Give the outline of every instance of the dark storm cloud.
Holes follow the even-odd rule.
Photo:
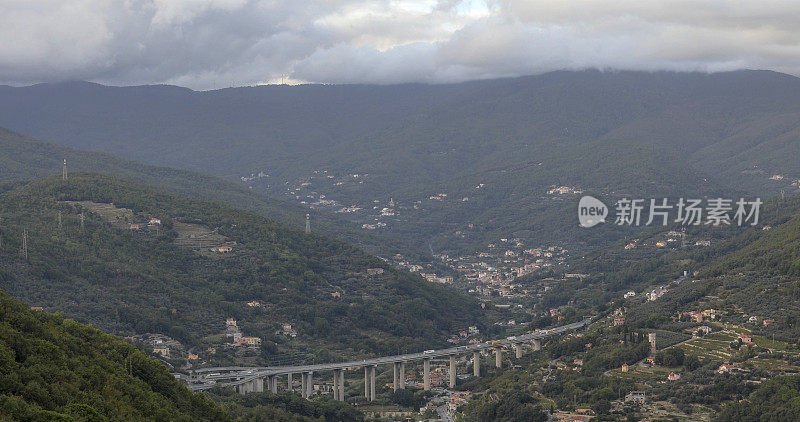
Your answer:
[[[558,69],[607,68],[642,70],[691,70],[712,71],[745,68],[764,68],[800,74],[800,4],[792,1],[622,1],[618,0],[496,1],[365,1],[129,0],[123,1],[77,0],[70,1],[12,0],[0,3],[0,82],[18,84],[71,79],[82,79],[117,84],[171,83],[202,89],[232,85],[277,82],[281,80],[338,83],[450,82],[470,79],[529,74]]]

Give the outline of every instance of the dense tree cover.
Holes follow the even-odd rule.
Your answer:
[[[681,372],[681,380],[653,384],[648,393],[652,400],[664,400],[675,404],[679,409],[688,414],[694,411],[693,405],[703,405],[718,411],[723,403],[745,399],[749,393],[753,391],[754,387],[750,381],[758,380],[768,375],[759,369],[748,373],[744,372],[736,373],[720,373],[716,371],[721,361],[713,360],[695,360],[691,357],[687,357],[687,362]]]
[[[117,338],[58,315],[33,310],[0,291],[0,419],[6,417],[12,420],[29,421],[58,420],[67,421],[144,420],[212,420],[216,421],[231,419],[219,407],[202,395],[194,394],[174,379],[163,365],[147,357],[134,347]]]
[[[308,400],[290,392],[283,392],[276,394],[269,392],[241,394],[237,394],[230,390],[216,389],[210,393],[212,399],[217,402],[227,411],[239,421],[249,421],[306,422],[323,420],[332,422],[337,421],[364,421],[364,414],[352,406],[343,402],[327,398],[316,400]]]
[[[475,301],[445,287],[428,283],[420,278],[388,267],[383,262],[339,241],[293,230],[267,219],[217,203],[184,199],[160,191],[107,176],[72,174],[68,182],[54,179],[31,183],[6,185],[2,198],[0,233],[3,239],[0,261],[1,287],[31,303],[62,312],[114,332],[162,332],[186,342],[222,331],[225,317],[239,318],[247,335],[269,336],[284,322],[292,322],[306,341],[356,353],[384,351],[416,350],[440,343],[444,333],[476,323],[482,326],[480,309]],[[176,244],[176,221],[204,226],[235,243],[235,252],[225,256],[206,256]],[[113,224],[88,211],[63,203],[67,200],[111,203],[120,208],[130,208],[141,222],[155,216],[163,221],[160,230],[127,230],[127,225]],[[23,228],[29,232],[29,258],[26,262],[20,254]],[[384,274],[368,276],[365,270],[370,267],[384,268]],[[56,221],[58,210],[63,214],[63,229],[59,231]],[[265,306],[250,308],[245,303],[257,299]],[[79,212],[86,212],[85,228],[80,229]],[[341,292],[341,298],[332,297],[331,292]]]
[[[407,388],[409,387],[391,392],[390,400],[394,403],[407,408],[417,409],[423,406],[433,394],[432,392],[416,388]]]
[[[475,414],[471,414],[466,420],[483,421],[522,422],[543,422],[549,420],[549,415],[543,408],[538,399],[524,392],[512,392],[512,393],[496,397],[496,400],[488,400],[477,410]]]
[[[675,347],[658,352],[655,357],[655,362],[659,365],[670,367],[675,367],[682,366],[686,357],[683,349]]]
[[[542,393],[549,398],[555,400],[557,407],[563,409],[573,409],[585,404],[592,408],[599,407],[607,411],[606,404],[613,400],[619,399],[636,386],[631,380],[593,375],[589,376],[571,371],[558,371],[553,378],[548,380],[542,387]]]
[[[745,400],[739,402],[727,404],[715,419],[717,421],[767,421],[771,422],[800,420],[800,376],[782,376],[766,381]]]

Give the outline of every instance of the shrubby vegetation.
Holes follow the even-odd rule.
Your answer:
[[[720,422],[725,421],[783,421],[800,420],[800,376],[784,376],[768,380],[752,393],[746,400],[725,405],[715,420]]]
[[[230,390],[216,389],[210,393],[211,397],[235,418],[243,422],[252,421],[306,422],[323,420],[328,421],[364,421],[364,414],[349,404],[328,398],[316,400],[309,400],[290,392],[283,392],[276,394],[270,392],[238,394]]]
[[[54,420],[69,421],[142,420],[175,421],[210,420],[219,421],[231,418],[204,395],[194,394],[174,379],[163,365],[147,357],[134,347],[117,338],[60,316],[32,310],[0,290],[0,414],[13,420],[28,421]]]

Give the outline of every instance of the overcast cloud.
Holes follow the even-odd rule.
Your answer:
[[[442,82],[532,74],[559,69],[607,68],[638,70],[698,70],[769,69],[800,75],[800,2],[760,0],[661,1],[647,0],[494,0],[386,1],[322,0],[3,0],[0,4],[0,82],[14,85],[76,79],[121,85],[167,83],[202,89],[279,82],[363,83]]]

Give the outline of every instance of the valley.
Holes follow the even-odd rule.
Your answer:
[[[167,86],[118,88],[80,82],[0,89],[0,124],[38,136],[52,144],[0,128],[0,289],[8,293],[15,314],[71,319],[107,332],[115,348],[173,374],[155,390],[172,401],[188,400],[204,410],[181,405],[173,412],[222,412],[230,418],[358,420],[403,418],[457,420],[730,420],[763,411],[790,412],[774,400],[775,379],[791,385],[800,375],[797,244],[800,231],[800,170],[791,158],[795,152],[796,78],[768,72],[739,71],[714,74],[580,71],[447,85],[251,87],[200,92]],[[663,225],[605,223],[589,228],[577,224],[578,201],[589,195],[613,209],[620,199],[697,198],[706,205],[715,198],[759,200],[761,215],[753,224],[691,224],[670,214]],[[25,412],[77,414],[67,400],[48,407],[33,389],[14,384],[0,394],[0,409],[12,409],[8,397],[24,397]],[[148,412],[133,402],[108,411],[93,398],[96,412]],[[25,112],[45,99],[50,104],[34,122]],[[7,335],[0,346],[24,354]],[[210,118],[223,105],[237,112]],[[380,107],[388,94],[399,96],[392,106]],[[70,109],[70,130],[65,130],[64,110]],[[89,99],[76,105],[74,91]]]

